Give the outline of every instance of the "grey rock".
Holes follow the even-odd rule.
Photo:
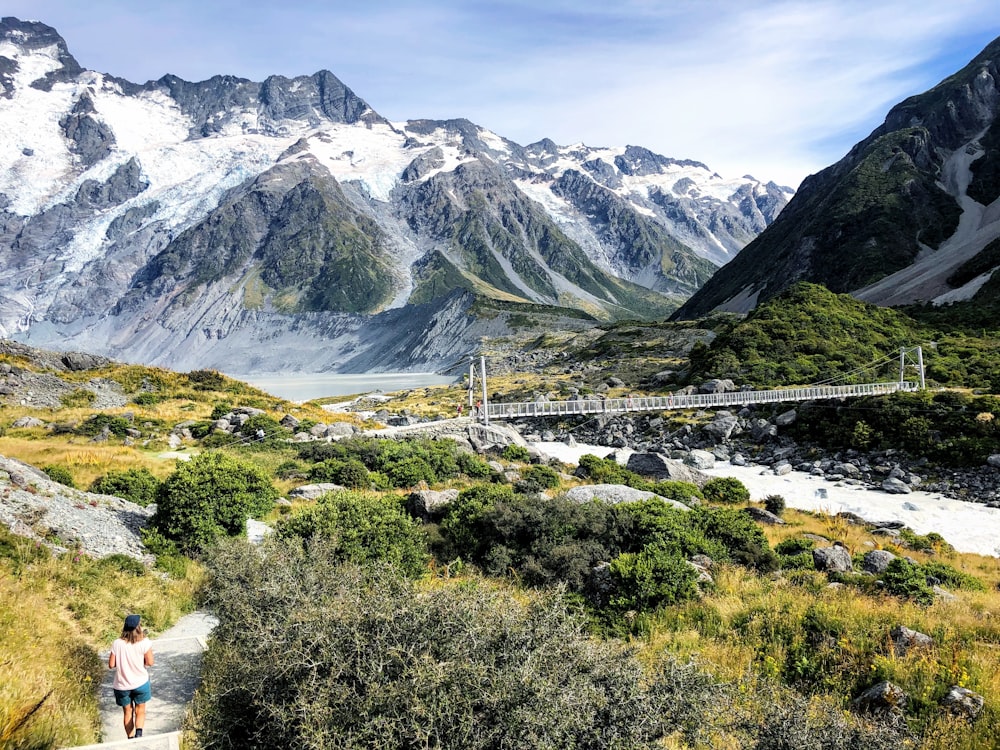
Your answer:
[[[44,427],[46,423],[42,420],[35,417],[28,416],[24,416],[19,418],[12,423],[12,427],[17,428],[27,428]]]
[[[753,506],[749,506],[743,509],[743,512],[750,516],[756,522],[772,525],[784,525],[785,521],[773,513],[764,509]]]
[[[791,409],[777,416],[774,421],[778,427],[784,427],[794,424],[797,418],[797,412],[795,409]]]
[[[690,507],[681,502],[671,499],[662,497],[651,492],[639,490],[625,485],[603,484],[585,485],[572,488],[566,492],[566,497],[574,502],[583,503],[596,499],[609,504],[615,504],[625,502],[635,502],[648,499],[658,499],[671,506],[683,510],[690,510]]]
[[[912,489],[906,484],[898,478],[890,477],[882,481],[881,488],[886,492],[892,494],[908,494],[912,492]]]
[[[345,487],[332,483],[315,483],[300,486],[293,489],[288,493],[290,498],[301,500],[315,500],[324,495],[333,492],[345,491]]]
[[[426,521],[440,517],[449,503],[457,499],[459,493],[458,489],[446,489],[441,491],[425,490],[419,490],[411,493],[407,499],[406,507],[410,514]]]
[[[863,571],[877,576],[883,574],[892,560],[896,559],[896,555],[886,550],[871,550],[865,554],[861,567]]]
[[[975,720],[983,711],[985,704],[984,697],[966,688],[956,685],[949,688],[948,693],[941,699],[941,705],[953,712],[970,720]]]
[[[790,474],[793,470],[792,465],[787,461],[780,461],[773,466],[772,469],[773,473],[777,476],[784,476]]]
[[[710,477],[679,460],[668,458],[662,454],[654,453],[634,453],[629,458],[626,466],[630,471],[657,479],[665,479],[690,482],[700,487],[708,481]]]
[[[688,454],[684,461],[688,465],[698,470],[707,469],[714,467],[716,461],[715,456],[709,452],[701,450],[691,450]]]
[[[834,546],[817,548],[813,550],[813,560],[816,569],[822,572],[852,572],[853,566],[850,554],[846,548],[835,544]]]
[[[930,648],[934,643],[933,638],[923,633],[911,629],[904,626],[896,626],[890,632],[890,637],[896,654],[900,656],[906,655],[911,650],[917,648]]]
[[[325,423],[317,423],[309,428],[308,433],[314,437],[318,438],[323,437],[326,435],[328,427]]]
[[[324,433],[326,437],[338,439],[351,437],[357,433],[357,428],[353,424],[346,422],[335,422],[328,425]]]
[[[844,476],[855,477],[859,476],[861,472],[858,466],[845,462],[841,462],[833,465],[830,470],[832,473]]]
[[[938,585],[933,585],[931,588],[937,600],[949,602],[958,600],[956,596],[950,592],[942,588]]]
[[[869,688],[851,702],[855,709],[865,712],[878,713],[891,712],[896,713],[904,710],[909,700],[908,696],[902,688],[888,681],[883,681]]]
[[[707,394],[733,392],[737,390],[733,381],[728,379],[712,379],[701,384],[698,388],[698,392]]]
[[[739,431],[739,418],[730,415],[717,417],[711,422],[703,426],[702,430],[712,435],[719,440],[728,440],[734,433]]]
[[[282,418],[279,423],[281,426],[294,432],[296,431],[300,424],[300,420],[294,416],[286,413]]]
[[[991,454],[987,459],[987,463],[989,466],[996,467],[1000,468],[1000,454]]]

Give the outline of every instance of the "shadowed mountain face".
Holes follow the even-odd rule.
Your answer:
[[[716,308],[743,312],[800,280],[820,283],[837,292],[849,292],[864,300],[885,305],[997,298],[997,292],[987,280],[1000,261],[996,240],[1000,235],[1000,127],[995,124],[1000,101],[1000,40],[996,40],[963,69],[929,91],[902,102],[890,111],[883,125],[832,166],[806,179],[779,218],[683,306],[677,317],[696,317]]]
[[[193,84],[170,75],[140,85],[79,67],[54,28],[5,17],[0,31],[0,335],[179,367],[226,363],[229,370],[246,370],[263,341],[279,363],[329,370],[363,361],[377,368],[434,366],[446,351],[461,350],[498,323],[477,320],[472,302],[486,297],[551,316],[563,307],[566,319],[663,318],[778,216],[792,191],[748,177],[727,181],[698,162],[672,160],[636,146],[617,148],[561,147],[547,140],[523,147],[465,120],[388,122],[328,71],[290,79],[275,75],[260,83],[223,75]],[[380,335],[408,340],[424,356],[382,344]],[[463,303],[469,320],[442,331],[433,318],[452,320]],[[403,320],[431,326],[399,337],[391,327]],[[322,361],[299,349],[319,346],[327,352]]]

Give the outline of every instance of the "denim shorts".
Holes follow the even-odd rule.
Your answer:
[[[130,690],[124,690],[114,689],[115,700],[117,705],[123,707],[128,706],[130,703],[141,704],[148,702],[151,698],[151,689],[150,682],[148,681],[143,685]]]

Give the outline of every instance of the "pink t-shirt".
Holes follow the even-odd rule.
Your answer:
[[[124,690],[132,690],[145,684],[149,679],[149,675],[144,663],[144,656],[153,647],[149,638],[144,638],[136,643],[130,643],[118,637],[112,644],[111,653],[115,655],[116,671],[112,685],[113,689]]]

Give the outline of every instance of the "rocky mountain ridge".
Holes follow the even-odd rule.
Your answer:
[[[750,177],[727,181],[699,162],[668,159],[636,146],[599,149],[542,142],[523,147],[466,120],[388,122],[328,71],[290,79],[275,75],[259,83],[224,75],[194,84],[169,75],[140,85],[80,67],[54,28],[7,17],[0,22],[0,320],[0,333],[39,345],[80,349],[172,367],[221,366],[246,371],[255,366],[240,347],[273,354],[283,367],[330,370],[430,368],[445,362],[445,351],[469,351],[490,323],[477,319],[470,300],[480,298],[574,309],[601,318],[662,316],[675,307],[777,216],[792,191]],[[454,316],[455,299],[467,301],[461,324],[446,331],[416,331],[416,324]],[[401,312],[414,345],[407,349],[389,346]],[[285,343],[290,328],[300,339]]]
[[[676,317],[694,318],[714,309],[745,312],[800,280],[821,283],[836,292],[850,292],[861,299],[881,305],[944,304],[968,300],[975,304],[1000,300],[1000,279],[990,279],[1000,260],[1000,140],[1000,38],[991,43],[964,68],[925,93],[907,99],[888,112],[885,122],[837,163],[805,180],[783,214],[683,306]]]

